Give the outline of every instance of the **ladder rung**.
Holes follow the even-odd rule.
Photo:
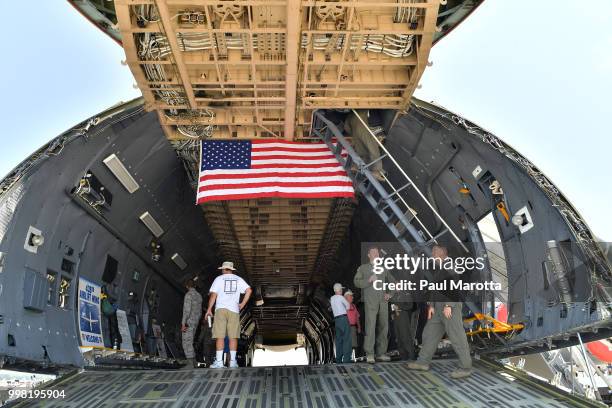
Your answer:
[[[352,165],[353,161],[351,156],[350,155],[346,157],[345,163],[345,167],[348,168]]]
[[[438,238],[439,238],[448,232],[448,229],[445,228],[437,234],[430,240],[427,242],[430,244],[432,244],[436,242]]]
[[[404,213],[404,217],[407,219],[407,223],[408,223],[412,224],[412,220],[415,218],[413,213],[409,210],[408,210]],[[408,231],[404,228],[404,226],[399,222],[395,224],[395,225],[398,230],[403,230],[403,232],[404,232]]]
[[[397,225],[398,221],[399,223],[399,219],[394,213],[388,218],[387,223],[390,224]]]
[[[383,198],[382,199],[382,200],[378,207],[382,210],[384,210],[390,207],[390,202],[392,202],[396,204],[401,200],[401,197],[399,197],[392,199],[388,198],[391,196],[387,196]]]
[[[404,228],[403,225],[400,224],[401,230],[399,227],[398,230],[399,237],[403,237],[402,238],[407,236],[411,236],[408,229]],[[413,241],[415,238],[416,237],[412,237]]]
[[[382,160],[386,157],[387,157],[387,154],[385,153],[378,158],[371,162],[365,165],[364,168],[368,168],[374,164]]]
[[[383,200],[380,200],[377,206],[378,209],[382,210],[386,209],[389,205],[387,201]]]
[[[397,189],[395,190],[390,194],[386,197],[384,198],[390,198],[395,195],[400,193],[402,191],[411,186],[412,186],[412,183],[408,183]]]
[[[337,143],[335,149],[335,154],[337,155],[341,155],[341,153],[343,149],[343,145],[341,143]]]

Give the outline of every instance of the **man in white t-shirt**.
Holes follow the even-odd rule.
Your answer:
[[[237,343],[240,336],[240,312],[246,305],[251,295],[252,290],[248,284],[239,276],[232,273],[236,270],[232,262],[225,262],[218,269],[222,269],[222,274],[215,279],[210,289],[210,294],[207,311],[205,315],[205,319],[213,315],[212,308],[216,305],[214,315],[214,321],[212,329],[212,337],[216,339],[216,358],[210,368],[224,368],[223,359],[224,339],[227,335],[229,339],[230,357],[231,355],[230,368],[234,368],[238,367],[236,359]],[[245,294],[241,303],[240,301],[240,294]]]

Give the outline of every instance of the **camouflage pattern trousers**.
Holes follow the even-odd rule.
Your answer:
[[[185,356],[185,358],[195,358],[194,343],[195,332],[196,332],[198,322],[188,322],[188,326],[186,331],[182,333],[182,345]]]

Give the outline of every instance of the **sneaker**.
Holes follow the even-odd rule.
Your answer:
[[[376,357],[376,360],[380,362],[387,362],[391,361],[391,358],[387,355],[381,355]]]
[[[229,368],[238,368],[239,366],[236,360],[231,360],[230,363]]]
[[[429,364],[424,364],[416,362],[410,362],[406,364],[406,366],[407,368],[413,370],[426,371],[430,369]]]
[[[468,377],[472,374],[472,370],[470,369],[461,369],[463,368],[453,371],[450,375],[450,377],[453,379],[460,379]]]
[[[223,361],[215,359],[213,363],[210,366],[210,368],[225,368]]]
[[[371,364],[375,363],[375,359],[373,355],[367,355],[366,360],[367,363],[371,363]]]

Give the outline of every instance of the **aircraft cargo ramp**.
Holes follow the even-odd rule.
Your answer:
[[[448,374],[457,367],[453,360],[435,361],[430,372],[417,372],[408,370],[403,363],[396,362],[371,365],[364,364],[224,369],[122,371],[90,370],[57,381],[50,388],[64,390],[66,398],[62,400],[17,402],[14,407],[93,407],[168,408],[172,407],[239,408],[282,408],[415,407],[448,408],[473,407],[509,407],[533,408],[556,407],[594,407],[602,405],[569,395],[526,375],[487,361],[477,361],[474,374],[469,379],[451,380]]]

